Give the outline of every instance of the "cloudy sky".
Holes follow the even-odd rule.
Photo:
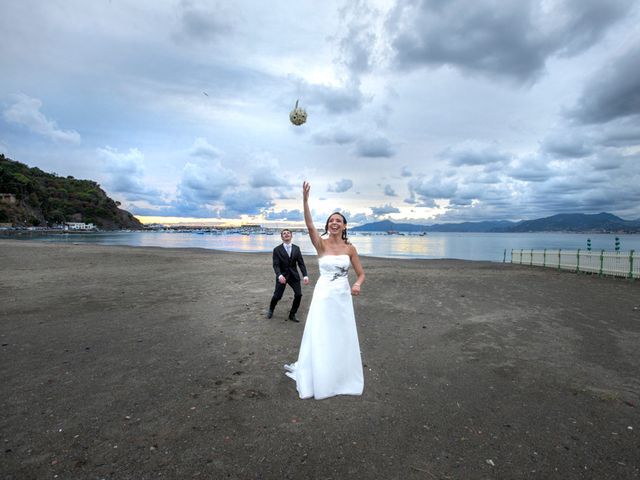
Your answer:
[[[312,184],[312,208],[318,221],[339,208],[356,224],[386,218],[424,223],[537,218],[558,213],[609,211],[627,219],[640,218],[640,31],[640,5],[632,0],[370,0],[280,1],[120,0],[25,0],[0,2],[0,153],[49,172],[97,181],[109,195],[139,217],[171,216],[287,223],[301,220],[301,182],[306,179]],[[297,98],[308,113],[308,123],[296,128],[287,117]]]

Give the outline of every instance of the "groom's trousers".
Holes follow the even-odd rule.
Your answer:
[[[291,309],[290,311],[290,315],[296,313],[300,305],[302,296],[301,285],[300,281],[288,282],[283,284],[276,280],[275,288],[273,296],[270,305],[269,310],[274,311],[277,304],[283,295],[287,285],[288,285],[293,289],[294,293],[294,297]]]

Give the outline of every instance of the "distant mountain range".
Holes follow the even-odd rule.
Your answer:
[[[603,212],[598,214],[559,214],[548,217],[532,220],[516,222],[508,221],[489,221],[423,225],[404,223],[398,223],[388,220],[379,221],[352,228],[352,231],[370,232],[374,231],[421,232],[593,232],[640,233],[640,219],[632,220],[624,220],[612,214]]]

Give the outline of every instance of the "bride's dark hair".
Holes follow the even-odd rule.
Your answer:
[[[321,234],[325,236],[328,232],[328,227],[330,218],[335,215],[340,215],[340,216],[343,220],[343,222],[345,226],[344,230],[342,232],[342,237],[341,237],[348,245],[350,242],[347,236],[347,221],[343,214],[339,212],[335,211],[337,212],[332,213],[327,219],[325,226],[325,231]]]

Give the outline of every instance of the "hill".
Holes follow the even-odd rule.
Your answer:
[[[520,222],[512,227],[509,231],[516,232],[559,231],[574,232],[620,232],[633,233],[640,232],[640,220],[628,221],[609,213],[602,212],[597,214],[559,214],[544,218]]]
[[[404,223],[395,223],[389,220],[384,220],[382,221],[374,222],[356,227],[350,228],[351,231],[376,232],[396,231],[409,232],[421,232],[425,231],[426,225],[419,225]]]
[[[388,220],[379,221],[352,228],[351,231],[361,231],[365,232],[378,231],[419,232],[546,232],[553,231],[576,232],[611,232],[640,233],[640,220],[624,220],[612,214],[603,212],[598,214],[561,214],[533,220],[517,222],[505,221],[490,221],[424,225],[404,223],[398,223]]]
[[[96,182],[88,180],[79,180],[72,177],[60,177],[12,160],[0,154],[0,194],[9,194],[0,203],[0,223],[10,222],[17,226],[51,226],[55,224],[67,222],[77,222],[94,223],[97,227],[108,230],[119,229],[133,229],[142,228],[142,224],[130,213],[117,207],[119,204],[107,196]]]

